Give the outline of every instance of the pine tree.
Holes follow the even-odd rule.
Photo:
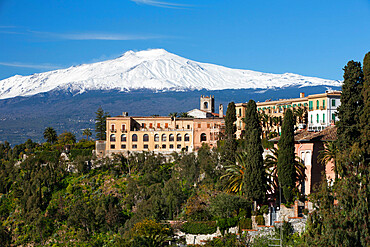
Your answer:
[[[225,131],[226,137],[224,145],[223,156],[223,162],[226,166],[226,164],[231,164],[235,163],[235,153],[237,148],[237,144],[235,139],[236,125],[235,126],[236,118],[235,102],[229,102],[227,110],[225,120]]]
[[[292,110],[288,109],[285,114],[283,122],[282,129],[281,137],[278,143],[279,151],[278,162],[277,166],[278,172],[278,177],[279,183],[283,191],[283,196],[287,202],[292,202],[293,198],[293,190],[295,187],[296,180],[295,167],[295,158],[294,135],[294,123]]]
[[[96,136],[97,140],[106,140],[106,118],[109,117],[109,113],[108,112],[104,112],[101,106],[100,106],[95,114],[96,114],[95,123],[95,128]]]
[[[338,108],[338,116],[339,120],[336,124],[337,128],[337,145],[342,151],[349,148],[352,144],[356,142],[360,139],[359,118],[363,104],[362,96],[361,95],[361,91],[363,84],[363,73],[360,62],[349,61],[344,69],[344,80],[342,88],[341,100],[341,104]]]
[[[366,157],[365,158],[369,158],[370,150],[369,137],[370,139],[370,98],[369,100],[370,92],[370,52],[369,52],[365,55],[363,63],[363,69],[364,79],[363,86],[361,94],[363,99],[363,109],[362,113],[360,117],[360,121],[361,141],[361,145]]]

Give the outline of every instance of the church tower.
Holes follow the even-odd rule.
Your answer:
[[[215,106],[214,96],[205,96],[201,95],[200,102],[200,110],[203,110],[212,113],[214,113],[214,104]]]

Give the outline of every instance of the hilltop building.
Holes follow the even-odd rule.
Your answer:
[[[107,141],[97,141],[96,146],[96,153],[100,156],[110,155],[114,153],[121,153],[150,151],[167,154],[184,150],[191,152],[196,151],[205,143],[212,148],[217,146],[217,142],[222,137],[224,129],[223,108],[220,104],[220,114],[214,113],[214,96],[208,97],[202,96],[200,99],[202,109],[195,109],[188,112],[189,117],[152,116],[148,117],[130,117],[125,111],[121,116],[110,117],[106,119],[107,133]]]
[[[300,93],[300,97],[291,99],[282,99],[274,101],[268,100],[264,102],[257,102],[257,111],[261,114],[265,114],[269,117],[268,121],[264,123],[263,130],[269,129],[280,133],[281,121],[286,110],[289,109],[296,110],[300,108],[306,113],[303,120],[297,119],[300,129],[305,129],[306,127],[308,131],[320,131],[335,123],[338,119],[335,115],[337,108],[340,104],[340,99],[341,91],[326,91],[325,93],[306,96],[304,93]],[[236,103],[236,113],[237,119],[236,123],[237,129],[236,136],[240,138],[245,127],[244,121],[247,103]]]

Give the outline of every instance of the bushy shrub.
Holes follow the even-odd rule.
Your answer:
[[[265,221],[263,216],[261,215],[257,215],[255,218],[255,220],[258,226],[259,225],[265,225]]]
[[[69,158],[72,160],[76,159],[76,157],[81,156],[86,157],[88,156],[92,156],[92,150],[86,149],[74,149],[70,150]]]
[[[242,218],[239,222],[239,228],[242,229],[252,229],[252,222],[251,218]]]
[[[235,227],[236,226],[238,222],[238,218],[237,217],[233,217],[231,218],[221,218],[217,220],[217,225],[220,229],[221,233],[224,234],[225,230],[226,230],[231,227]]]
[[[269,212],[269,207],[267,205],[263,205],[260,209],[261,210],[259,210],[262,215],[264,214],[268,214]]]
[[[217,230],[217,225],[215,221],[205,221],[201,222],[187,222],[182,225],[181,230],[181,231],[186,233],[189,234],[212,234],[216,232]]]

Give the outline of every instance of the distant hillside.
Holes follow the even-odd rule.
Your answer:
[[[42,134],[46,127],[51,126],[55,128],[59,134],[64,131],[70,131],[76,134],[78,138],[82,138],[82,129],[89,128],[94,128],[95,112],[100,105],[113,116],[121,114],[123,111],[127,111],[132,116],[145,116],[157,114],[162,115],[167,115],[171,112],[185,112],[195,108],[199,108],[199,101],[200,95],[215,95],[216,105],[224,104],[224,113],[226,113],[227,104],[231,101],[238,102],[247,102],[250,98],[259,101],[264,101],[267,99],[275,99],[299,97],[299,92],[304,92],[307,94],[322,93],[328,89],[324,86],[306,87],[296,87],[298,86],[281,89],[241,89],[217,90],[213,91],[205,90],[198,90],[182,92],[172,92],[172,91],[157,93],[150,90],[139,90],[128,92],[123,92],[116,90],[105,91],[97,90],[75,95],[57,90],[28,97],[17,97],[10,99],[0,100],[0,141],[7,141],[13,144],[17,144],[22,143],[29,138],[35,141],[44,142]],[[334,89],[340,89],[337,87],[331,87]]]

